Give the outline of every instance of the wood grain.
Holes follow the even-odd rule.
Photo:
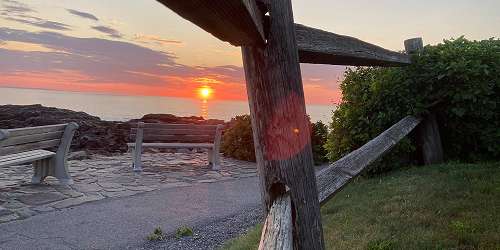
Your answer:
[[[319,201],[323,203],[327,201],[353,178],[359,174],[368,166],[397,144],[402,139],[415,129],[422,119],[411,116],[408,116],[403,119],[366,144],[337,161],[328,167],[317,173],[317,181],[319,197]]]
[[[207,125],[187,124],[176,124],[156,123],[144,123],[144,128],[149,130],[149,129],[170,130],[174,130],[172,129],[179,130],[211,130],[215,131],[217,127],[217,125]]]
[[[383,48],[360,40],[356,38],[336,34],[318,29],[312,28],[299,24],[295,24],[297,36],[297,45],[301,63],[323,64],[338,65],[365,66],[396,66],[407,65],[411,63],[410,56],[405,54],[395,52]]]
[[[37,134],[33,134],[24,136],[12,136],[5,140],[1,141],[0,142],[0,147],[4,147],[8,146],[17,145],[35,142],[50,140],[57,139],[61,138],[63,134],[63,131],[57,131],[55,132],[50,132]]]
[[[247,86],[257,162],[260,179],[261,195],[266,211],[270,209],[275,199],[282,195],[286,185],[290,190],[290,195],[293,207],[293,236],[295,249],[324,249],[324,245],[316,184],[313,165],[308,122],[305,110],[305,104],[292,11],[290,0],[269,1],[269,32],[266,46],[244,46],[242,50]]]
[[[291,207],[291,200],[289,194],[285,194],[276,199],[273,204],[264,223],[262,231],[261,238],[258,250],[278,249],[287,250],[292,250],[293,248],[292,230],[293,230]]]
[[[417,142],[419,149],[421,157],[422,164],[427,165],[438,164],[443,163],[444,159],[444,154],[440,135],[439,126],[435,114],[429,114],[418,127]]]
[[[33,150],[38,149],[46,149],[50,148],[57,147],[61,144],[61,139],[54,139],[56,140],[51,140],[45,141],[26,144],[4,147],[0,148],[0,156],[20,152]]]
[[[184,148],[213,148],[214,144],[212,143],[143,143],[141,148],[165,148],[169,149]],[[128,147],[131,148],[135,148],[136,144],[134,143],[127,143]]]
[[[25,152],[21,154],[15,154],[7,156],[1,157],[0,158],[0,167],[4,167],[24,164],[25,163],[33,162],[38,160],[50,158],[56,155],[56,153],[48,151],[42,150],[33,150],[35,151],[31,151]]]
[[[254,0],[212,0],[208,1],[204,0],[157,0],[182,17],[190,21],[219,39],[230,43],[236,46],[258,44],[265,44],[264,28],[262,20],[262,16]]]
[[[144,130],[144,134],[159,135],[211,135],[215,135],[216,129],[208,128],[201,127],[200,129],[157,129],[145,128]],[[132,134],[136,134],[137,130],[138,129],[134,128],[130,130]]]
[[[404,44],[405,46],[405,51],[409,54],[414,54],[419,52],[423,50],[424,49],[423,40],[422,38],[411,38],[413,39],[409,39],[405,40]]]
[[[8,129],[9,133],[10,133],[10,137],[18,136],[22,136],[34,134],[48,133],[49,132],[64,131],[64,130],[67,125],[68,124],[58,124],[54,125],[41,126],[33,127],[20,128],[12,129]]]

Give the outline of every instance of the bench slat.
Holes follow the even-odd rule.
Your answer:
[[[51,152],[50,151],[44,150],[33,150],[31,151],[27,151],[19,153],[12,154],[1,156],[0,157],[0,161],[4,161],[11,160],[19,158],[22,158],[31,155],[39,153],[47,152]]]
[[[20,165],[26,163],[35,161],[52,157],[56,154],[53,152],[48,151],[44,150],[34,150],[36,151],[31,151],[20,153],[24,155],[18,156],[20,154],[9,155],[9,157],[14,157],[16,158],[11,158],[9,159],[0,157],[0,167],[4,167],[16,165]],[[28,153],[30,154],[25,154]]]
[[[10,135],[9,137],[22,136],[34,134],[41,134],[50,132],[63,131],[67,125],[68,124],[58,124],[56,125],[40,126],[36,127],[18,128],[14,129],[10,129],[6,130],[9,131]]]
[[[197,143],[206,142],[210,142],[212,143],[214,141],[215,135],[160,135],[148,134],[143,136],[143,142],[190,142]],[[131,135],[131,140],[134,141],[135,139],[135,135]]]
[[[156,129],[146,128],[143,130],[145,135],[151,134],[154,135],[214,135],[216,131],[215,129],[203,129],[199,130],[193,129]],[[137,133],[137,129],[136,128],[132,128],[131,130],[131,134],[135,134]]]
[[[214,144],[212,143],[144,143],[143,142],[142,147],[164,148],[168,148],[172,149],[179,148],[213,148]],[[128,147],[131,148],[135,148],[135,143],[127,143]]]
[[[18,152],[33,150],[38,149],[45,149],[59,146],[61,142],[61,139],[54,139],[56,140],[51,140],[45,141],[26,144],[21,145],[17,145],[0,148],[0,156],[4,155],[11,154]]]
[[[50,132],[38,134],[24,135],[25,136],[10,137],[4,141],[0,141],[0,147],[4,147],[23,144],[37,142],[46,141],[48,140],[59,139],[63,136],[63,131],[57,131],[55,132]]]
[[[217,126],[218,125],[207,125],[187,124],[173,124],[153,123],[145,123],[144,126],[145,129],[179,129],[200,130],[216,130]]]

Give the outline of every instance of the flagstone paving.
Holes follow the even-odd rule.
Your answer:
[[[221,157],[221,169],[216,171],[207,166],[207,153],[198,153],[143,153],[143,172],[137,173],[132,171],[130,154],[112,156],[94,155],[89,159],[69,161],[69,168],[74,181],[74,185],[60,185],[55,178],[48,177],[44,184],[33,185],[29,182],[33,173],[32,167],[28,165],[8,167],[0,169],[0,223],[27,218],[34,215],[75,206],[88,202],[110,198],[124,197],[146,192],[167,188],[190,186],[196,183],[209,183],[257,176],[256,164],[229,158]]]

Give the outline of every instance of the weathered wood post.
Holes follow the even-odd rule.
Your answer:
[[[441,139],[440,136],[439,128],[435,114],[431,114],[426,116],[423,121],[419,126],[417,130],[417,144],[419,148],[419,152],[421,156],[421,162],[425,165],[435,164],[442,163],[444,159]],[[408,54],[416,54],[421,52],[424,47],[422,38],[413,38],[405,41],[405,49]]]
[[[305,104],[291,3],[291,0],[268,1],[269,18],[267,44],[260,46],[243,46],[242,51],[245,71],[256,154],[261,184],[261,193],[267,212],[275,200],[289,190],[292,204],[293,245],[295,249],[324,249],[320,211],[310,143],[309,122],[306,116]]]
[[[405,51],[409,54],[415,54],[420,52],[424,49],[423,40],[422,38],[411,38],[413,39],[408,39],[404,41]]]
[[[444,155],[440,135],[438,123],[435,114],[430,114],[425,117],[423,121],[419,126],[417,132],[417,145],[418,145],[421,157],[421,163],[425,165],[438,164],[444,162]]]

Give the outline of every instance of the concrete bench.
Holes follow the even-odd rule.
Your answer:
[[[209,162],[212,166],[212,169],[216,170],[220,168],[220,159],[219,155],[221,140],[223,125],[204,125],[182,124],[141,123],[138,123],[138,127],[131,130],[131,140],[136,143],[128,143],[129,150],[131,149],[133,157],[133,165],[134,171],[142,171],[141,155],[144,148],[161,148],[172,149],[189,148],[187,149],[201,148],[208,149],[208,156]]]
[[[56,177],[61,184],[72,184],[73,182],[67,168],[66,160],[73,136],[78,126],[76,123],[62,124],[36,127],[32,127],[12,129],[0,129],[0,167],[16,166],[28,163],[33,163],[34,173],[32,179],[32,183],[36,184],[40,183],[48,176]]]

